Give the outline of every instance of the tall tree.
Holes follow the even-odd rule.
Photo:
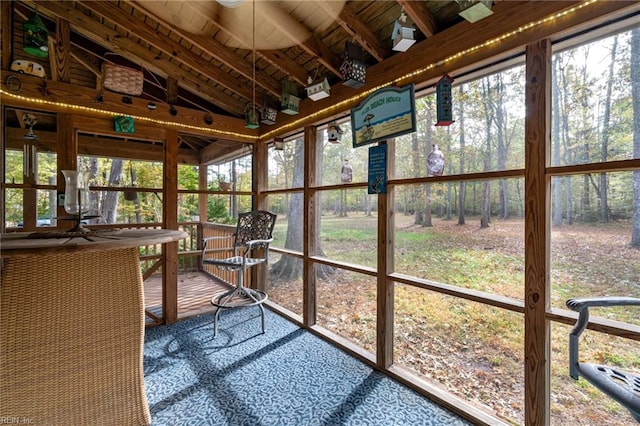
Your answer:
[[[606,91],[606,96],[604,102],[604,111],[600,144],[601,156],[601,161],[605,163],[608,159],[610,124],[610,116],[612,92],[614,80],[614,75],[618,42],[618,36],[614,36],[611,51],[611,58],[609,66]],[[600,222],[605,223],[609,222],[608,188],[607,173],[600,173],[599,195],[600,199]],[[632,59],[633,62],[633,54]]]
[[[630,66],[632,95],[633,113],[633,158],[640,158],[640,29],[634,29],[631,35],[631,59]],[[631,245],[636,248],[640,248],[640,170],[634,170],[632,178],[633,182],[633,201],[632,232]]]
[[[495,105],[492,96],[493,93],[489,77],[482,78],[481,87],[481,94],[483,110],[485,121],[485,147],[483,171],[488,172],[491,166],[491,144],[492,134],[491,130],[493,118],[495,115]],[[488,228],[490,219],[490,181],[486,179],[483,183],[482,203],[480,225],[481,228]]]
[[[556,59],[554,60],[552,77],[553,81],[552,88],[552,131],[552,158],[551,165],[556,166],[561,164],[560,126],[562,106],[560,102],[560,76],[562,71],[563,61],[562,55],[556,55]],[[551,183],[552,201],[552,226],[558,226],[562,225],[562,217],[563,213],[562,202],[562,181],[558,178],[554,178]]]
[[[459,161],[460,167],[459,173],[463,175],[465,166],[465,143],[464,110],[465,102],[463,98],[465,93],[464,92],[463,86],[459,86],[459,93],[460,98],[459,102],[460,108],[459,107],[460,139],[460,157]],[[464,210],[465,202],[465,181],[460,181],[459,185],[458,204],[458,225],[465,225],[465,214]]]
[[[426,129],[425,127],[426,134],[424,148],[423,147],[425,153],[429,151],[428,147],[434,144],[433,117],[433,113],[432,109],[433,103],[433,96],[429,96],[425,98],[425,117]],[[428,183],[424,185],[425,197],[424,215],[423,216],[422,226],[427,227],[433,227],[432,216],[432,192],[431,184]],[[428,164],[427,166],[428,155],[424,155],[425,165],[425,171],[428,171]]]
[[[291,194],[288,210],[287,221],[287,230],[285,240],[285,249],[302,252],[303,248],[303,212],[304,206],[303,193],[298,191]],[[276,282],[281,282],[299,279],[302,275],[303,265],[302,260],[296,257],[287,255],[283,255],[270,269],[270,274],[277,278]],[[300,138],[295,141],[293,173],[292,178],[292,188],[302,187],[304,183],[304,156],[303,150],[304,146],[303,139]],[[323,278],[334,272],[334,268],[324,265],[317,265],[316,272],[318,277]],[[320,240],[316,245],[318,248],[317,256],[325,256],[321,248]],[[316,208],[320,208],[321,202],[318,202]],[[319,232],[315,233],[319,238]]]
[[[105,223],[111,224],[117,222],[117,217],[118,197],[119,193],[115,191],[106,191],[103,197],[103,203],[101,207],[101,215]],[[123,160],[119,159],[113,159],[109,175],[109,186],[120,186],[123,167]]]

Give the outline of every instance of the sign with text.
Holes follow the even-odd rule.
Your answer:
[[[387,143],[369,148],[368,179],[368,194],[379,194],[386,193],[387,181]]]
[[[414,92],[414,85],[409,85],[402,88],[389,87],[381,89],[368,96],[355,108],[351,110],[351,124],[353,140],[353,147],[362,146],[405,134],[414,132],[416,127]]]

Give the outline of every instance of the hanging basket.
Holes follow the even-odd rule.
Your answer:
[[[103,82],[104,88],[113,91],[130,95],[137,96],[141,95],[143,91],[144,76],[142,71],[129,68],[124,66],[108,63],[103,63]]]
[[[124,199],[127,201],[136,201],[138,197],[137,192],[138,191],[128,190],[126,191],[124,191]]]

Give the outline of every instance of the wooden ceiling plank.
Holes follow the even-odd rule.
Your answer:
[[[49,36],[49,46],[51,75],[51,79],[55,81],[70,82],[70,26],[68,21],[62,18],[58,17],[56,19],[56,29],[55,36]]]
[[[220,62],[235,70],[249,80],[253,79],[253,65],[245,61],[221,43],[209,37],[196,34],[191,34],[163,20],[162,18],[152,15],[153,19],[170,29],[174,33],[180,37],[196,46]],[[273,95],[279,98],[281,89],[279,83],[273,78],[265,73],[256,72],[256,84],[263,88]],[[150,14],[149,11],[137,2],[128,0],[127,3],[138,10],[146,14]]]
[[[406,0],[396,0],[403,8],[408,17],[412,20],[418,29],[427,37],[431,37],[437,32],[438,28],[437,20],[429,10],[425,2],[424,1]]]
[[[134,41],[130,40],[104,25],[97,22],[75,8],[73,4],[50,1],[41,1],[36,3],[40,9],[52,15],[68,19],[74,31],[95,43],[102,46],[106,49],[117,53],[131,61],[139,64],[164,78],[168,78],[168,73],[178,77],[185,89],[230,112],[239,116],[244,116],[245,103],[229,95],[206,84],[202,81],[186,73],[180,67],[165,59],[160,58]]]
[[[320,1],[316,3],[324,10],[331,15],[338,24],[364,49],[375,59],[380,62],[390,55],[390,52],[385,49],[376,36],[362,20],[358,16],[351,5],[348,2],[336,16],[334,9],[324,2]]]
[[[263,51],[257,50],[256,54],[280,69],[286,74],[302,85],[306,85],[307,71],[284,53],[279,51]],[[211,15],[211,11],[206,6],[203,2],[195,1],[190,3],[190,6],[199,12],[203,16],[207,18],[217,29],[221,31],[227,36],[239,41],[241,39],[232,31],[231,31],[221,24],[215,17]]]
[[[113,3],[98,1],[76,1],[81,5],[117,25],[171,57],[219,84],[249,100],[252,100],[252,92],[248,86],[221,69],[203,58],[196,55],[175,41],[163,35],[146,24],[129,14]]]

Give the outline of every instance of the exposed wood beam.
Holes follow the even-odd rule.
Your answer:
[[[337,76],[342,78],[342,74],[339,69],[342,62],[341,58],[337,55],[327,46],[323,43],[313,34],[309,39],[303,42],[299,45],[306,53],[316,58],[319,63]],[[236,39],[239,39],[233,33],[232,29],[227,28],[218,21],[200,2],[195,1],[189,4],[209,19],[215,25],[227,35]],[[296,37],[290,33],[289,29],[276,20],[272,19],[267,15],[265,17],[273,27],[284,34],[287,34],[292,41],[296,41]],[[306,84],[306,81],[301,84]]]
[[[244,119],[237,118],[211,113],[213,124],[209,126],[204,121],[204,112],[177,106],[174,107],[177,112],[176,116],[170,115],[168,103],[158,103],[157,109],[152,112],[146,106],[149,100],[131,96],[132,104],[126,104],[122,102],[122,95],[111,92],[103,92],[103,103],[96,103],[95,98],[98,93],[95,89],[61,82],[47,81],[47,88],[51,93],[46,100],[54,101],[58,105],[45,103],[37,104],[38,110],[59,112],[69,110],[64,104],[87,108],[86,112],[78,111],[85,116],[103,116],[111,114],[127,115],[152,118],[159,121],[152,126],[159,128],[169,128],[181,125],[187,125],[191,128],[182,128],[181,132],[191,134],[199,134],[205,136],[251,143],[258,134],[257,130],[246,129]],[[0,81],[0,86],[7,95],[3,93],[0,97],[0,104],[28,109],[34,106],[32,99],[43,99],[39,87],[42,83],[42,78],[2,70],[2,76],[15,75],[24,83],[18,99],[10,96],[11,91],[7,89],[6,80]]]
[[[55,81],[70,82],[70,26],[68,21],[62,18],[58,17],[56,19],[56,32],[54,37],[50,35],[49,42],[49,50],[51,74],[51,79]]]
[[[1,61],[0,66],[4,69],[9,69],[11,61],[13,49],[12,43],[13,35],[13,2],[9,1],[0,1],[0,28],[1,36],[0,40],[1,44],[0,46],[1,50]]]
[[[303,86],[307,84],[307,71],[293,60],[282,52],[275,50],[268,50],[266,51],[255,51],[258,55],[291,77],[298,83]],[[238,42],[242,41],[235,32],[228,29],[221,24],[206,6],[204,2],[195,1],[188,4],[195,10],[210,21],[214,25],[227,36]]]
[[[324,10],[364,49],[374,58],[379,62],[389,56],[390,52],[385,49],[376,36],[362,20],[357,15],[350,4],[346,3],[338,15],[336,14],[334,8],[330,7],[327,3],[320,1],[316,3]]]
[[[64,3],[56,1],[40,1],[36,3],[40,11],[54,16],[66,18],[70,22],[72,30],[108,50],[115,52],[135,63],[139,64],[166,79],[169,73],[178,78],[185,89],[230,112],[240,116],[244,115],[245,103],[206,83],[187,73],[179,66],[168,60],[160,57],[132,40],[128,39],[110,28],[97,22],[75,8],[73,3]]]
[[[426,5],[426,2],[422,1],[408,0],[396,0],[403,8],[408,17],[412,20],[418,29],[427,37],[433,36],[437,31],[437,21]]]
[[[205,76],[209,79],[240,95],[248,100],[252,100],[252,92],[249,87],[220,68],[215,66],[203,58],[194,54],[186,48],[142,22],[113,3],[101,1],[77,1],[76,3],[83,6],[107,20],[133,34],[179,62]]]
[[[242,75],[249,80],[253,79],[253,65],[237,55],[221,43],[212,38],[187,32],[167,22],[158,16],[151,14],[152,18],[170,29],[174,33],[185,40],[195,45],[214,58]],[[275,79],[263,72],[256,71],[256,84],[275,96],[279,98],[281,90],[280,85]],[[149,10],[137,2],[128,0],[127,3],[134,8],[147,15],[150,14]]]

